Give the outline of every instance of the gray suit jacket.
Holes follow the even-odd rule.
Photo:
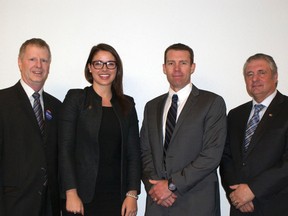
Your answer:
[[[167,208],[157,205],[148,194],[146,205],[146,215],[172,215],[184,215],[211,216],[220,215],[219,192],[219,187],[217,173],[217,168],[220,161],[225,142],[226,134],[226,108],[224,100],[219,96],[210,92],[197,89],[193,84],[192,90],[179,117],[166,154],[166,165],[168,178],[172,177],[173,181],[177,187],[176,193],[178,197],[173,206]],[[141,130],[141,144],[143,172],[142,178],[147,192],[150,190],[151,186],[148,179],[161,179],[165,178],[163,170],[163,147],[162,120],[164,105],[167,98],[168,94],[164,94],[147,103],[145,108],[143,124]]]

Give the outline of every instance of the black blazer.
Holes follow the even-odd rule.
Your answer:
[[[62,194],[64,199],[66,190],[76,188],[79,196],[85,204],[92,200],[95,190],[99,158],[99,151],[98,136],[102,114],[102,98],[93,90],[92,86],[82,89],[69,90],[64,100],[59,124],[60,132],[60,147],[59,156],[60,164],[61,188]],[[127,96],[133,105],[126,116],[121,113],[118,101],[114,94],[111,102],[120,123],[122,138],[122,148],[121,153],[122,163],[121,174],[122,178],[121,193],[123,200],[127,191],[132,190],[136,190],[140,193],[140,178],[141,172],[139,134],[138,121],[133,99]]]
[[[58,171],[57,159],[57,122],[58,112],[61,102],[57,99],[43,91],[45,119],[45,128],[44,137],[42,137],[32,106],[20,82],[14,86],[0,91],[0,99],[1,103],[0,110],[0,215],[27,216],[38,216],[41,203],[41,196],[39,193],[43,185],[43,172],[41,168],[47,169],[48,177],[48,188],[51,198],[53,213],[56,216],[60,215],[59,198],[59,191],[57,175]]]
[[[246,126],[252,107],[252,101],[244,104],[230,111],[228,117],[228,133],[227,140],[220,168],[223,186],[228,196],[231,191],[228,186],[241,183],[247,183],[255,195],[254,204],[256,215],[279,216],[288,215],[288,97],[287,97],[278,92],[267,109],[259,124],[253,136],[247,153],[243,153],[243,142]],[[231,205],[231,215],[247,215],[241,213]]]

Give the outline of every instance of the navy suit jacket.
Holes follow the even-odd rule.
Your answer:
[[[228,131],[227,140],[220,168],[222,183],[228,197],[231,191],[229,188],[230,185],[244,183],[248,184],[250,188],[255,195],[254,203],[255,211],[254,215],[275,216],[281,216],[288,215],[288,97],[278,92],[272,101],[258,125],[251,140],[247,153],[243,152],[243,142],[247,123],[252,107],[252,101],[244,104],[230,111],[228,117]],[[231,215],[245,215],[231,206]]]
[[[39,192],[43,186],[43,168],[47,170],[48,180],[48,189],[51,199],[53,215],[57,216],[60,215],[59,200],[57,161],[57,117],[61,102],[57,99],[43,91],[44,108],[44,112],[50,116],[45,115],[45,123],[44,136],[42,136],[32,107],[28,97],[19,81],[17,84],[9,88],[0,91],[0,99],[1,103],[0,110],[0,216],[38,216],[41,206],[42,199]]]

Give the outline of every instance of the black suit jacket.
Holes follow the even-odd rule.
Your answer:
[[[288,215],[288,97],[287,97],[278,92],[267,109],[258,126],[251,140],[247,154],[243,150],[243,142],[246,126],[252,107],[252,101],[244,104],[230,111],[228,117],[228,131],[227,142],[225,147],[220,169],[223,186],[229,196],[231,191],[228,186],[241,183],[247,183],[256,197],[253,202],[255,207],[255,215],[279,216]],[[231,215],[246,215],[241,213],[231,205]]]
[[[47,93],[43,92],[45,119],[45,127],[44,136],[42,136],[32,107],[26,93],[19,81],[16,85],[0,91],[0,99],[1,103],[0,110],[0,216],[38,216],[41,206],[42,198],[39,192],[43,189],[43,168],[47,170],[48,180],[48,190],[51,198],[53,215],[57,216],[60,215],[59,204],[57,170],[57,123],[58,109],[61,103],[60,101]],[[52,114],[47,118],[48,113]]]
[[[92,200],[95,190],[98,166],[99,164],[99,148],[98,135],[101,123],[102,113],[102,98],[93,90],[92,86],[81,89],[77,89],[69,90],[64,100],[61,113],[59,125],[60,132],[60,150],[59,154],[60,164],[61,188],[63,199],[65,195],[66,190],[76,188],[79,196],[84,203],[88,203]],[[127,191],[132,190],[137,190],[140,194],[140,180],[141,170],[139,136],[138,120],[134,104],[133,98],[126,96],[127,99],[131,101],[132,106],[127,115],[123,115],[117,99],[114,94],[111,102],[120,124],[122,140],[121,155],[121,193],[123,200]]]

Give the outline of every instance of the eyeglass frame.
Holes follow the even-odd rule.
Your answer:
[[[96,61],[92,61],[91,64],[93,67],[93,68],[97,70],[105,68],[104,67],[105,64],[106,66],[106,68],[111,70],[117,68],[117,62],[115,61],[110,61],[104,62],[100,60],[94,60]],[[93,65],[97,62],[102,64],[102,67],[101,68],[97,68]],[[110,63],[115,63],[115,67],[111,68],[109,68],[108,64]]]

